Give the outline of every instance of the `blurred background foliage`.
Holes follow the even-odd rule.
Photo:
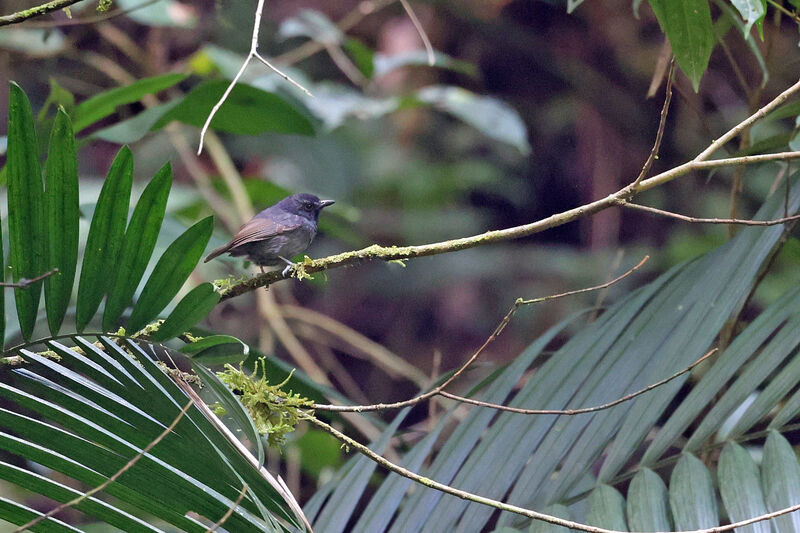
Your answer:
[[[134,154],[134,197],[166,161],[173,163],[174,181],[157,253],[203,216],[216,215],[217,227],[210,248],[226,241],[243,216],[235,195],[239,186],[258,211],[291,192],[311,192],[338,202],[322,216],[321,234],[308,253],[315,258],[372,244],[422,244],[522,224],[606,196],[633,180],[652,146],[663,98],[663,79],[656,74],[670,51],[651,8],[644,3],[633,17],[630,1],[589,1],[568,14],[563,2],[519,0],[431,0],[413,4],[437,52],[435,67],[427,67],[419,36],[399,3],[388,0],[272,0],[266,3],[259,51],[315,94],[311,99],[255,61],[213,124],[222,144],[195,158],[199,127],[249,49],[254,3],[242,1],[115,0],[109,14],[98,14],[92,1],[0,31],[0,73],[24,87],[45,133],[59,104],[72,111],[79,137],[79,171],[84,233],[105,174],[121,143],[129,143]],[[616,299],[675,264],[716,247],[730,236],[726,226],[690,225],[641,213],[612,209],[526,239],[398,264],[371,263],[321,274],[312,281],[281,283],[270,289],[282,316],[334,385],[353,401],[367,403],[404,399],[416,391],[419,383],[376,366],[366,340],[342,336],[341,324],[397,354],[427,375],[454,367],[481,344],[517,297],[535,297],[604,282],[649,253],[647,268],[605,294],[566,299],[523,310],[482,359],[483,372],[514,357],[543,332],[576,310]],[[717,45],[696,93],[686,75],[677,74],[674,100],[655,173],[691,159],[711,141],[797,79],[797,20],[775,9],[767,14],[761,41],[754,30],[746,41],[721,3],[713,5]],[[770,190],[776,167],[762,166],[694,174],[642,195],[641,203],[703,217],[751,216]],[[340,459],[339,444],[314,430],[293,434],[283,458],[289,484],[301,501]],[[266,324],[253,293],[218,305],[203,327],[230,333],[297,367],[293,355]],[[747,309],[755,313],[796,281],[800,247],[794,238],[786,245]],[[786,145],[795,126],[790,117],[777,117],[756,126],[738,148]],[[192,284],[247,272],[240,260],[204,264],[193,273]],[[79,121],[81,104],[101,93],[136,83],[140,90],[110,94],[107,110]],[[223,167],[228,157],[243,178],[233,189]],[[29,2],[2,0],[0,13],[27,8]],[[336,320],[325,327],[297,306]],[[422,410],[409,418],[410,425],[426,418]],[[7,108],[0,106],[0,125],[7,122]],[[7,101],[8,84],[2,83],[0,101]]]

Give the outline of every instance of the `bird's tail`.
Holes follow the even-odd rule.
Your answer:
[[[205,258],[204,263],[206,263],[219,256],[225,253],[229,250],[230,246],[228,243],[214,250]]]

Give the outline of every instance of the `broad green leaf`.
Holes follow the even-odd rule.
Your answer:
[[[171,166],[167,163],[156,174],[142,193],[126,230],[119,255],[114,264],[114,278],[108,289],[108,295],[103,318],[103,331],[112,331],[118,324],[119,319],[131,302],[153,252],[163,220],[172,180]]]
[[[198,222],[188,229],[172,243],[162,255],[145,285],[138,300],[135,305],[128,326],[129,330],[137,331],[156,318],[177,293],[197,264],[210,238],[213,228],[213,217],[208,217]]]
[[[126,144],[133,143],[143,138],[153,127],[162,116],[171,109],[181,102],[181,98],[177,98],[168,102],[153,107],[140,112],[133,117],[93,132],[90,137],[94,139],[99,139],[118,144]]]
[[[364,43],[357,39],[351,38],[347,38],[343,47],[348,54],[359,71],[365,78],[370,79],[375,71],[374,54],[372,50],[367,47]]]
[[[689,454],[682,454],[674,468],[670,478],[669,495],[670,506],[676,530],[687,530],[711,528],[719,525],[719,520],[716,494],[714,490],[711,474],[704,464],[696,456]]]
[[[76,151],[73,132],[69,118],[63,109],[59,108],[51,133],[45,172],[45,210],[47,223],[48,251],[48,270],[58,268],[58,272],[45,279],[45,293],[47,316],[50,333],[56,336],[61,326],[71,297],[78,260],[79,222],[80,216]]]
[[[740,521],[768,513],[764,500],[758,468],[750,455],[741,445],[728,441],[720,455],[718,467],[718,479],[721,498],[731,522]],[[735,531],[743,533],[770,533],[772,529],[769,522],[763,521],[739,528]]]
[[[232,363],[236,363],[247,358],[249,351],[249,346],[235,337],[227,335],[213,335],[185,345],[181,348],[181,352],[192,357],[192,359],[205,365]]]
[[[767,507],[770,512],[777,511],[800,503],[800,465],[796,454],[791,445],[784,436],[774,430],[769,432],[765,445],[761,466],[761,480]],[[800,532],[800,511],[775,518],[776,530],[782,533],[795,533]]]
[[[267,132],[290,134],[310,135],[314,133],[313,127],[307,118],[286,101],[276,95],[239,82],[233,89],[224,103],[219,109],[211,123],[211,129],[245,135],[255,135]],[[224,80],[217,80],[204,83],[193,89],[180,103],[170,110],[156,122],[154,129],[158,129],[175,120],[198,127],[202,127],[213,107],[220,99],[230,83]]]
[[[182,334],[203,319],[214,307],[219,301],[220,295],[211,283],[205,283],[196,287],[182,299],[159,329],[150,336],[154,341],[163,341]],[[244,355],[240,360],[247,356],[247,351]],[[240,348],[239,354],[243,353]]]
[[[118,153],[114,160],[101,190],[89,230],[80,277],[77,300],[76,323],[78,331],[82,331],[94,315],[104,295],[114,280],[109,274],[118,263],[120,249],[122,244],[128,212],[132,185],[133,157],[129,147],[123,147]]]
[[[496,98],[480,96],[459,87],[449,86],[429,86],[419,90],[416,95],[419,100],[431,105],[456,117],[477,129],[486,136],[511,145],[517,148],[523,155],[527,155],[530,151],[526,127],[516,110]]]
[[[763,0],[731,0],[732,5],[739,11],[746,24],[743,35],[746,40],[750,38],[750,31],[753,25],[764,17],[766,10]]]
[[[624,498],[616,488],[601,483],[592,492],[589,496],[587,502],[586,523],[589,525],[620,531],[628,531],[625,511],[626,503]]]
[[[101,93],[83,102],[76,107],[73,118],[74,132],[79,132],[89,126],[114,113],[118,106],[135,102],[139,100],[145,95],[152,94],[173,86],[186,78],[187,74],[166,74],[158,76],[141,79],[125,87],[116,88]]]
[[[9,268],[15,282],[24,278],[31,279],[43,273],[46,262],[45,233],[43,216],[44,196],[41,168],[37,151],[38,147],[30,104],[26,95],[17,84],[12,82],[9,87],[9,114],[7,163],[9,226]],[[29,340],[34,329],[42,285],[41,280],[24,288],[15,289],[16,304],[21,331],[25,340]]]
[[[645,468],[638,471],[632,480],[628,490],[627,507],[628,525],[632,531],[672,531],[667,489],[660,477],[650,469]]]
[[[695,90],[698,91],[700,80],[707,67],[714,44],[714,36],[710,11],[708,0],[649,0],[661,28],[669,40],[675,57],[678,64],[691,81]]]

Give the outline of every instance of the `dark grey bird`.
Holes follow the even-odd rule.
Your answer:
[[[229,243],[212,251],[205,259],[205,263],[225,253],[235,256],[245,256],[251,261],[262,268],[266,266],[276,266],[286,262],[282,275],[286,275],[293,265],[290,258],[306,250],[316,235],[320,211],[335,202],[331,200],[321,200],[315,195],[303,193],[293,195],[262,211],[241,227]]]

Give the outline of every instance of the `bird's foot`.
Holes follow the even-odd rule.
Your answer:
[[[286,277],[289,272],[293,269],[295,268],[295,264],[291,261],[282,256],[278,256],[280,259],[287,263],[287,265],[280,274],[284,277]]]

